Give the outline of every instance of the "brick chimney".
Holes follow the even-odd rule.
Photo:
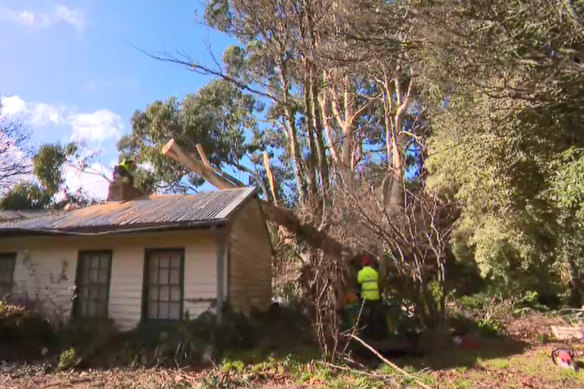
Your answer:
[[[121,176],[115,175],[114,180],[110,183],[108,192],[108,196],[107,201],[110,202],[125,201],[129,201],[141,197],[145,196],[144,192],[132,186],[130,183],[124,182]]]

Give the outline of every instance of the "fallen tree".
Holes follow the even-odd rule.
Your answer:
[[[356,250],[341,243],[312,225],[304,223],[296,216],[292,210],[272,204],[267,201],[259,200],[266,218],[277,225],[283,227],[289,234],[293,234],[297,239],[307,244],[313,248],[322,250],[323,253],[339,258],[349,258],[353,256]],[[162,149],[162,154],[176,161],[197,174],[207,182],[219,189],[230,189],[242,186],[240,182],[222,172],[216,170],[207,160],[201,147],[196,147],[202,160],[200,161],[186,154],[172,138]]]

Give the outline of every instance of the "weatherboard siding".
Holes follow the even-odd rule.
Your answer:
[[[76,249],[64,247],[59,250],[40,247],[24,250],[0,250],[4,252],[17,251],[13,280],[13,297],[16,301],[33,307],[41,312],[55,325],[61,325],[67,322],[66,318],[70,316],[75,283],[76,261],[70,258],[76,258],[77,254]]]
[[[185,248],[184,297],[183,313],[192,318],[208,309],[216,296],[216,245],[213,232],[208,229],[158,232],[117,235],[89,236],[0,238],[0,252],[18,252],[14,276],[13,294],[16,299],[34,300],[48,316],[53,315],[65,323],[70,318],[74,291],[76,268],[79,250],[113,250],[112,262],[108,311],[109,316],[120,330],[127,330],[133,328],[140,322],[142,315],[142,296],[145,248]]]
[[[272,250],[262,215],[257,201],[250,201],[236,214],[231,229],[230,255],[229,270],[229,302],[234,309],[247,315],[251,312],[252,306],[262,311],[267,309],[271,301],[271,258]]]

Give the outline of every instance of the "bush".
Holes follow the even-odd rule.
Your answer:
[[[60,345],[60,349],[64,350],[61,354],[59,362],[59,367],[61,367],[61,358],[67,358],[68,353],[73,353],[76,360],[74,366],[82,364],[92,366],[102,361],[102,355],[111,343],[116,331],[112,320],[105,318],[76,318],[70,322],[66,328],[59,333]],[[66,365],[64,368],[74,367]]]
[[[22,306],[14,305],[0,300],[0,359],[7,360],[30,360],[42,357],[44,353],[43,349],[48,348],[54,345],[56,338],[55,334],[48,321],[39,314]]]
[[[206,312],[191,320],[185,320],[178,322],[149,322],[143,323],[133,331],[117,335],[111,340],[108,354],[104,351],[102,360],[111,365],[148,366],[180,366],[205,363],[216,357],[225,350],[252,347],[255,342],[255,331],[248,319],[243,316],[227,310],[224,314],[222,326],[216,327],[216,316],[210,312]]]

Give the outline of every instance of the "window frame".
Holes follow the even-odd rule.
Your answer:
[[[1,294],[1,287],[0,290],[0,299],[11,295],[13,291],[14,283],[14,277],[16,265],[17,253],[15,252],[0,252],[0,257],[4,256],[9,257],[12,261],[12,268],[10,276],[10,281],[9,292],[4,295]],[[0,285],[4,285],[4,283],[0,282]]]
[[[113,250],[79,250],[78,253],[75,282],[75,292],[73,308],[73,315],[74,319],[108,318],[109,318],[109,305],[111,282],[111,277],[113,258]],[[106,306],[104,315],[81,315],[79,306],[80,300],[79,291],[80,293],[80,280],[82,275],[83,263],[83,257],[87,255],[102,255],[107,253],[109,256],[109,268],[107,273],[106,294]]]
[[[185,247],[162,247],[160,248],[146,248],[144,254],[143,280],[142,295],[142,322],[157,323],[175,323],[184,320],[184,286],[185,264]],[[180,288],[180,306],[179,310],[180,314],[178,319],[162,318],[149,318],[148,313],[149,275],[149,260],[151,253],[162,252],[171,252],[173,251],[180,252],[179,286]]]

